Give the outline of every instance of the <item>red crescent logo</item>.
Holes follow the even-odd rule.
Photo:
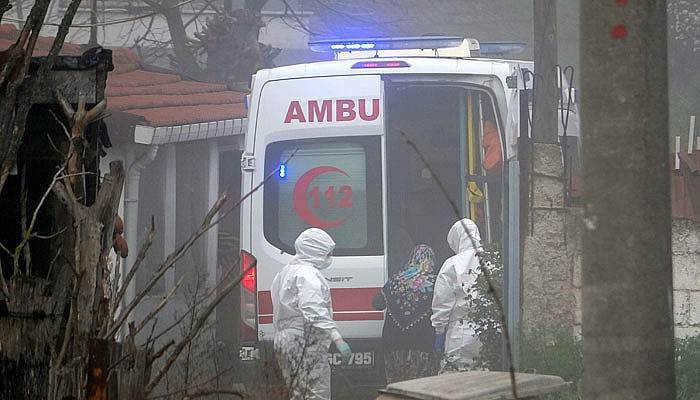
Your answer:
[[[302,175],[297,182],[293,191],[293,205],[294,209],[301,219],[311,226],[322,228],[334,228],[344,223],[349,217],[332,220],[324,220],[315,215],[307,206],[307,201],[306,196],[309,186],[314,179],[322,174],[331,173],[338,173],[348,177],[346,172],[335,167],[329,166],[320,166],[311,169]]]

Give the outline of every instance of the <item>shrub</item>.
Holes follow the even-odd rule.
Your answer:
[[[501,316],[494,298],[494,294],[490,292],[487,278],[483,271],[479,271],[473,295],[469,295],[470,303],[469,319],[482,345],[479,355],[475,361],[478,368],[497,370],[502,369],[503,336],[501,328]],[[496,294],[502,301],[503,271],[503,264],[500,252],[494,244],[484,244],[484,250],[481,255],[481,265],[488,270],[488,275],[492,285],[496,290]]]
[[[677,400],[696,400],[700,399],[700,335],[683,338],[676,340],[675,352],[676,358],[676,382]]]

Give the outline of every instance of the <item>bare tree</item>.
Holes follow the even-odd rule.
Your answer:
[[[253,73],[267,64],[280,51],[259,43],[259,33],[264,24],[261,17],[261,11],[267,0],[245,0],[243,8],[232,10],[219,10],[213,7],[210,1],[201,11],[211,7],[217,14],[208,20],[203,29],[192,38],[187,35],[186,26],[177,0],[144,0],[153,10],[162,14],[166,19],[170,35],[170,42],[166,44],[173,47],[174,57],[173,64],[182,75],[198,81],[239,82],[247,83]],[[202,61],[201,55],[206,55],[206,62]]]

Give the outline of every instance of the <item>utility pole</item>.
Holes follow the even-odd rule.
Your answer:
[[[97,6],[97,0],[91,0],[90,14],[91,18],[90,19],[91,23],[90,30],[90,36],[88,44],[91,46],[98,46],[97,31],[97,25],[98,21],[97,14],[98,7]]]
[[[533,0],[535,64],[533,122],[530,146],[526,146],[524,152],[532,152],[522,156],[530,162],[527,169],[521,170],[527,177],[520,189],[526,194],[520,198],[527,199],[527,212],[520,221],[527,227],[522,238],[522,319],[523,335],[527,336],[542,330],[550,331],[567,330],[574,336],[576,298],[573,284],[567,237],[571,237],[571,221],[575,220],[571,210],[566,208],[562,150],[558,142],[558,108],[559,94],[555,69],[557,62],[557,25],[556,0]]]
[[[587,209],[584,219],[583,250],[583,295],[584,399],[675,399],[673,331],[670,193],[668,126],[666,1],[587,0],[581,2],[582,122],[584,165],[584,198]]]
[[[535,91],[534,95],[533,128],[532,137],[535,142],[542,143],[558,143],[558,127],[557,108],[559,97],[557,86],[558,77],[554,69],[557,64],[557,25],[556,0],[533,0],[534,32],[534,67],[536,76],[534,84]]]

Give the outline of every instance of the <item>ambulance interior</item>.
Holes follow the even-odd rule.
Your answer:
[[[447,231],[458,218],[455,207],[460,217],[468,217],[476,221],[480,228],[483,243],[501,243],[502,221],[502,159],[501,142],[491,98],[486,92],[464,86],[411,83],[392,83],[387,86],[387,142],[388,264],[390,275],[407,262],[414,244],[428,244],[435,250],[438,264],[453,254],[446,241]]]

